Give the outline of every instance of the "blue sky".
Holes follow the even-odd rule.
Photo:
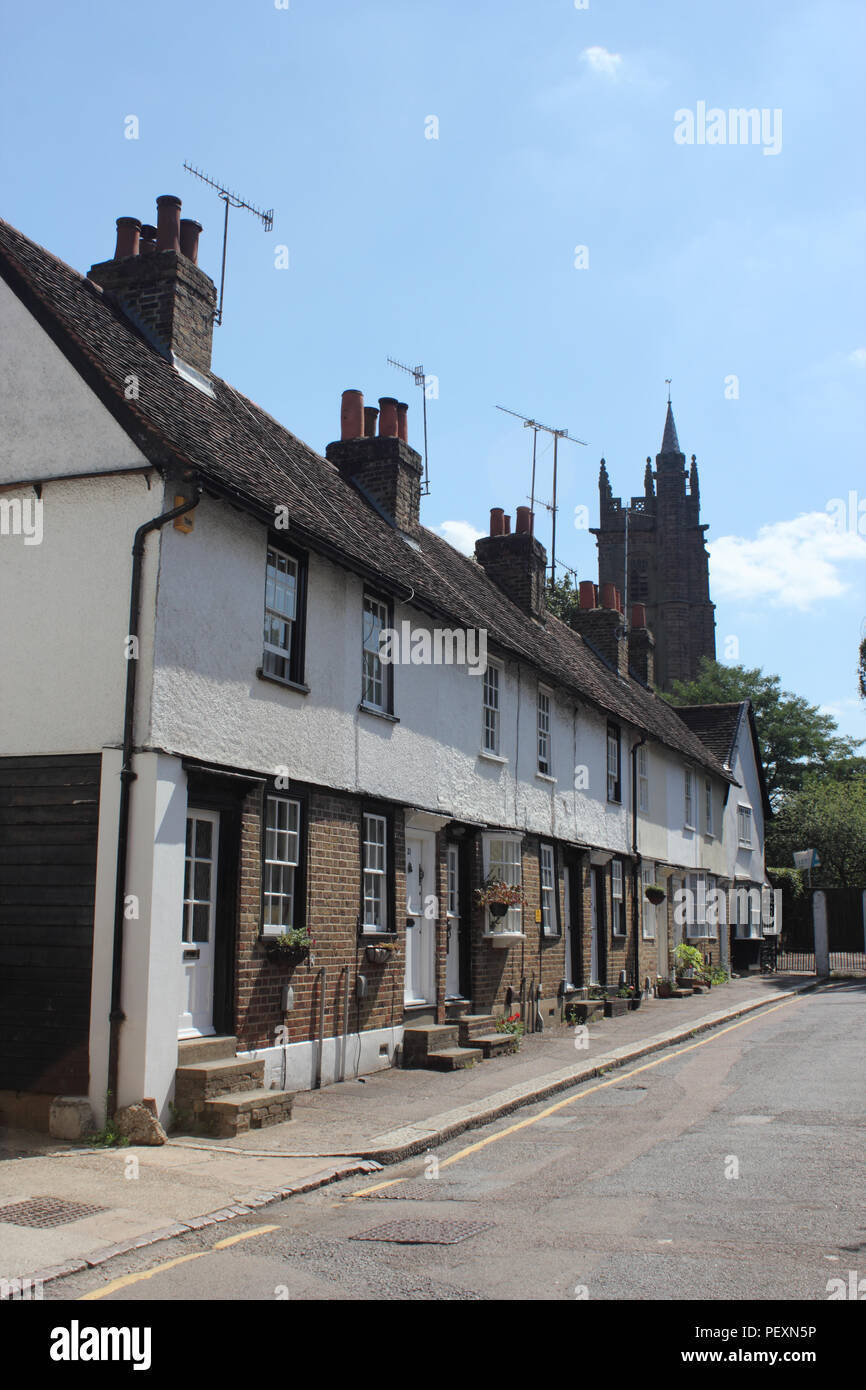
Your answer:
[[[784,685],[834,712],[843,730],[866,738],[866,708],[856,699],[856,650],[866,610],[866,355],[863,59],[866,11],[860,0],[740,0],[712,6],[687,0],[592,0],[582,9],[571,0],[379,0],[298,0],[126,5],[94,0],[88,6],[8,7],[2,21],[2,215],[81,271],[112,254],[117,215],[155,220],[155,196],[172,191],[204,226],[199,262],[218,279],[222,204],[181,168],[187,159],[276,215],[270,234],[247,212],[232,213],[224,325],[217,328],[213,367],[319,450],[338,433],[339,394],[346,386],[409,400],[411,442],[421,445],[419,390],[385,363],[390,355],[437,375],[439,398],[429,402],[431,484],[422,519],[459,539],[486,529],[491,505],[513,511],[529,493],[530,432],[494,408],[500,403],[590,441],[561,447],[557,556],[588,578],[597,572],[593,539],[571,523],[581,503],[596,522],[598,458],[605,454],[615,495],[640,493],[645,457],[659,450],[669,376],[682,450],[698,454],[720,657],[735,636],[741,662],[779,674]],[[677,143],[675,114],[705,108],[759,108],[782,118],[772,144]],[[540,453],[539,492],[550,496],[550,453]],[[139,139],[124,138],[127,116],[138,117]],[[276,269],[276,247],[289,247],[289,269]],[[536,532],[546,542],[550,518],[539,513]]]

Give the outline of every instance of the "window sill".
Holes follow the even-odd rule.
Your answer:
[[[535,772],[536,779],[544,781],[555,785],[558,779],[550,774],[539,771]]]
[[[685,823],[683,828],[685,832],[688,832],[692,834],[696,833],[696,826]]]
[[[256,675],[258,679],[281,686],[295,691],[304,694],[310,693],[310,687],[305,684],[284,678],[270,672],[266,672],[261,667],[256,669]]]
[[[378,709],[363,702],[360,702],[357,707],[359,711],[395,724],[400,722],[399,717],[385,711]]]
[[[379,928],[372,928],[361,927],[360,936],[367,942],[371,941],[375,944],[377,939],[384,943],[396,941],[397,933]]]
[[[503,765],[507,764],[509,760],[501,755],[489,751],[479,750],[478,757],[483,759],[489,761]]]

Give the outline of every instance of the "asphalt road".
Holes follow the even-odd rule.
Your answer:
[[[712,1032],[453,1140],[436,1152],[363,1180],[356,1178],[265,1208],[251,1216],[113,1263],[46,1287],[45,1299],[102,1298],[106,1300],[475,1300],[479,1299],[674,1300],[828,1299],[828,1279],[866,1276],[866,1183],[863,1158],[866,1135],[866,984],[832,986]],[[433,1223],[420,1234],[442,1237],[478,1228],[455,1244],[408,1244],[356,1238],[388,1223]]]

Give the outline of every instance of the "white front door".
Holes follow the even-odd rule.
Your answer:
[[[591,872],[591,913],[590,962],[590,984],[598,984],[599,954],[599,913],[598,890],[598,871],[594,868]]]
[[[434,1003],[434,958],[437,917],[435,889],[434,853],[435,837],[431,832],[415,830],[406,833],[406,957],[404,999],[406,1004]]]
[[[190,809],[187,815],[184,900],[181,950],[183,982],[182,1005],[179,1023],[179,1036],[214,1035],[213,1012],[216,898],[219,826],[219,813],[211,811]]]
[[[449,844],[447,848],[447,893],[446,912],[447,934],[446,978],[445,999],[457,999],[462,997],[460,987],[460,933],[461,925],[460,914],[461,906],[460,902],[459,847],[455,844]]]

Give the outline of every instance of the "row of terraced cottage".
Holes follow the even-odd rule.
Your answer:
[[[685,937],[718,964],[762,935],[754,910],[727,927],[708,922],[700,888],[762,887],[766,794],[748,705],[675,711],[653,692],[653,639],[638,605],[626,630],[619,591],[582,584],[580,610],[569,626],[546,610],[546,558],[527,508],[491,511],[490,531],[468,559],[420,523],[421,457],[409,444],[406,406],[388,397],[366,408],[359,391],[343,392],[340,437],[319,455],[210,370],[214,285],[197,263],[198,228],[170,197],[160,199],[157,228],[119,218],[116,254],[82,276],[4,222],[0,224],[0,365],[6,430],[0,448],[2,639],[4,653],[0,763],[0,958],[6,998],[0,1021],[0,1113],[5,1121],[83,1128],[110,1108],[143,1102],[164,1120],[181,1100],[222,1133],[286,1116],[290,1092],[393,1065],[421,1028],[459,1016],[525,1012],[556,1019],[594,983],[651,988],[672,973],[674,944]],[[524,901],[498,917],[476,900],[488,877],[522,887]],[[685,885],[700,905],[683,926],[673,900]],[[645,897],[651,883],[667,891],[661,907]],[[310,948],[285,955],[287,933]]]

